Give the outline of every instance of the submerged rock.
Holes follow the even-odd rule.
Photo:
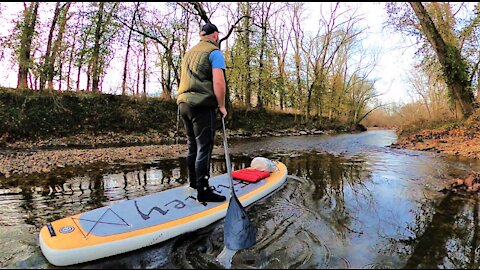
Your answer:
[[[448,193],[459,193],[459,192],[463,193],[467,192],[468,193],[475,193],[479,191],[480,189],[480,173],[476,172],[473,172],[468,175],[466,179],[458,178],[448,179],[443,188],[439,190],[439,192]]]

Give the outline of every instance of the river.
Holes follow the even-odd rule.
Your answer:
[[[479,196],[447,194],[439,192],[449,178],[464,177],[472,171],[480,171],[480,161],[448,157],[440,154],[389,148],[397,139],[395,132],[390,130],[374,130],[355,134],[274,137],[236,140],[229,142],[234,169],[248,166],[253,157],[262,156],[285,163],[289,175],[285,184],[271,196],[255,203],[246,209],[251,221],[257,229],[257,243],[251,248],[237,252],[232,259],[232,268],[462,268],[480,268],[479,251]],[[160,161],[144,169],[122,171],[106,174],[84,169],[73,177],[47,176],[41,181],[12,181],[0,178],[0,268],[57,268],[44,259],[38,244],[38,232],[45,223],[67,216],[186,184],[187,171],[184,158]],[[223,219],[207,227],[143,249],[66,268],[224,268],[215,260],[223,248]],[[224,155],[214,155],[212,161],[212,175],[226,173]]]

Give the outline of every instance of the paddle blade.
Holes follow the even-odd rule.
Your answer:
[[[231,250],[239,250],[248,248],[252,246],[256,243],[256,231],[255,227],[251,224],[245,210],[236,196],[234,192],[230,199],[230,200],[225,219],[224,234],[224,243],[227,248]]]

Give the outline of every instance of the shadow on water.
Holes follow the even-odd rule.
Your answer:
[[[409,258],[405,266],[407,268],[461,268],[474,269],[479,267],[478,256],[478,226],[479,222],[478,211],[478,196],[470,199],[462,198],[449,194],[440,203],[436,208],[436,212],[427,224],[419,222],[418,225],[423,226],[421,230],[422,234],[411,240],[405,241],[405,245],[414,247]]]
[[[479,168],[478,162],[451,159],[433,154],[387,148],[396,138],[392,131],[376,131],[350,135],[264,138],[253,141],[238,141],[230,148],[234,169],[246,168],[254,156],[262,156],[285,163],[289,174],[286,183],[274,193],[247,208],[248,215],[257,229],[257,244],[250,248],[236,252],[232,260],[232,268],[479,268],[478,251],[478,196],[443,195],[438,191],[445,180]],[[80,172],[74,177],[51,176],[39,181],[16,181],[0,180],[0,207],[2,211],[0,218],[0,268],[55,268],[45,260],[38,245],[38,232],[45,223],[67,216],[186,184],[187,173],[185,159],[165,160],[148,168],[111,173]],[[66,268],[224,268],[216,259],[223,249],[223,219],[207,227],[143,249]],[[224,156],[213,156],[211,175],[226,173]]]

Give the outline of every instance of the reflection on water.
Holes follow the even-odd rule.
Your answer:
[[[285,163],[289,171],[287,182],[276,192],[246,208],[251,221],[257,228],[257,244],[248,249],[236,252],[230,260],[233,268],[479,268],[478,196],[450,196],[439,192],[444,180],[466,174],[472,170],[479,170],[479,163],[471,160],[462,161],[429,153],[392,149],[385,147],[395,141],[395,133],[391,131],[373,131],[357,134],[325,136],[283,137],[236,141],[230,149],[234,169],[246,167],[254,156],[264,156]],[[54,268],[44,258],[38,246],[38,231],[47,222],[89,210],[186,184],[187,171],[184,158],[162,162],[147,169],[108,174],[96,174],[92,172],[80,172],[74,177],[49,177],[42,181],[18,183],[0,179],[0,207],[2,211],[0,218],[0,267],[17,268]],[[69,268],[222,268],[226,265],[216,260],[223,249],[223,221],[218,221],[210,226],[140,250],[75,266]],[[226,173],[224,156],[215,156],[212,162],[212,175]]]

